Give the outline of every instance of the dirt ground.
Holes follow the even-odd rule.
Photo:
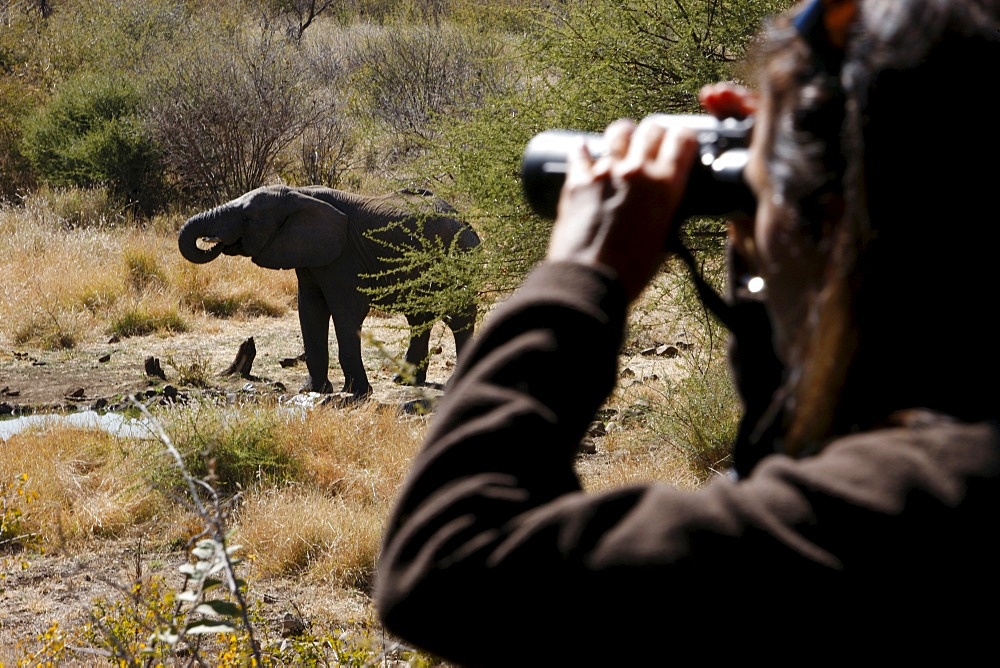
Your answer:
[[[210,320],[199,324],[189,333],[87,343],[67,351],[21,350],[0,339],[0,421],[21,414],[79,410],[116,404],[124,395],[163,390],[167,385],[179,386],[180,370],[199,364],[219,392],[253,394],[284,399],[294,398],[307,375],[304,362],[289,363],[303,354],[297,315],[293,312],[284,317],[237,321]],[[104,543],[98,552],[32,557],[28,570],[9,569],[7,578],[0,577],[0,667],[13,666],[22,655],[17,648],[18,640],[32,640],[51,623],[89,611],[95,598],[114,595],[115,583],[130,582],[140,563],[155,564],[159,574],[177,573],[177,567],[187,559],[187,553],[141,554],[141,542],[135,538],[126,541]],[[366,321],[363,353],[376,402],[400,405],[419,397],[439,396],[455,365],[454,345],[449,332],[439,324],[432,334],[432,354],[428,375],[429,388],[406,388],[391,382],[396,369],[380,352],[374,341],[381,341],[387,350],[401,356],[406,343],[403,318],[370,316]],[[321,585],[274,581],[264,584],[265,618],[278,629],[289,615],[370,624],[379,633],[370,601],[364,594],[326,591]],[[668,372],[673,360],[647,352],[622,360],[631,383],[653,374]],[[256,350],[250,378],[218,375],[233,363],[242,342],[253,336]],[[150,356],[158,361],[167,379],[149,377],[144,366]],[[336,388],[343,381],[336,366],[335,342],[331,341],[331,380]]]
[[[300,330],[295,312],[280,318],[261,318],[248,321],[212,320],[196,324],[192,331],[168,336],[154,335],[86,343],[69,350],[47,351],[11,348],[8,344],[0,348],[0,401],[12,410],[25,413],[84,409],[117,402],[124,395],[142,393],[172,385],[182,390],[181,372],[198,366],[215,389],[228,392],[252,391],[263,394],[295,395],[307,378]],[[374,339],[363,344],[366,368],[375,391],[374,400],[389,403],[417,395],[415,391],[390,382],[396,367],[379,354],[375,341],[382,342],[390,353],[401,355],[405,347],[405,319],[390,316],[368,318],[364,333]],[[447,380],[454,362],[454,345],[449,332],[440,324],[432,333],[432,357],[427,374],[432,391]],[[233,363],[242,343],[252,336],[256,352],[249,379],[238,375],[220,375]],[[332,339],[330,381],[338,388],[343,381],[336,363],[336,344]],[[151,357],[158,361],[166,379],[147,375],[144,363]]]

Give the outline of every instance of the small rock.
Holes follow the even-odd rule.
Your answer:
[[[305,625],[301,619],[290,613],[285,613],[280,624],[280,636],[285,638],[303,635],[306,629]]]
[[[658,356],[671,358],[675,357],[680,353],[677,347],[669,344],[665,344],[656,348],[656,355]]]
[[[75,388],[67,391],[66,398],[71,399],[79,399],[84,397],[85,393],[85,388]]]
[[[110,353],[102,356],[97,360],[101,363],[105,363],[109,362],[111,358],[111,354]]]
[[[577,450],[578,454],[595,454],[597,450],[595,442],[590,437],[585,437],[580,443]]]

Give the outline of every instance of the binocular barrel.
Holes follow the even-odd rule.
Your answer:
[[[742,175],[748,158],[748,148],[752,119],[718,119],[709,115],[680,115],[654,114],[653,118],[667,128],[682,127],[695,131],[700,145],[699,159],[692,171],[678,215],[682,219],[698,216],[752,215],[757,204]],[[547,130],[538,134],[529,141],[524,153],[521,166],[522,188],[527,201],[536,214],[548,219],[554,219],[562,186],[565,180],[568,154],[582,139],[593,158],[601,157],[606,151],[603,135],[570,130]]]

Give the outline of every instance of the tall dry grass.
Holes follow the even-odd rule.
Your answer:
[[[207,266],[193,265],[179,256],[175,234],[185,219],[183,212],[163,217],[141,226],[126,213],[111,209],[101,191],[43,190],[25,198],[19,205],[0,204],[0,268],[4,287],[0,294],[0,343],[51,350],[72,348],[81,343],[117,335],[124,336],[185,331],[201,316],[229,317],[285,314],[294,307],[296,288],[294,272],[266,271],[241,258],[223,258]]]

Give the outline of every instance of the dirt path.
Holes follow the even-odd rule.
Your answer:
[[[207,321],[196,326],[192,332],[164,336],[154,335],[101,342],[89,342],[66,351],[40,351],[4,345],[0,349],[0,405],[7,404],[7,411],[38,412],[92,408],[102,400],[113,404],[124,395],[156,390],[170,384],[182,389],[181,372],[201,368],[212,387],[225,392],[253,391],[264,394],[295,394],[308,376],[304,362],[295,360],[304,352],[296,313],[280,318],[262,318],[246,321]],[[401,356],[405,349],[405,320],[397,317],[371,317],[365,322],[365,335],[375,339],[362,344],[366,367],[378,401],[392,403],[416,396],[415,391],[392,383],[395,366],[380,354],[374,340],[383,343],[389,353]],[[432,349],[439,349],[431,360],[428,375],[431,390],[447,381],[454,363],[454,344],[449,332],[440,324],[432,334]],[[257,352],[249,378],[218,375],[232,364],[242,342],[253,336]],[[145,362],[149,356],[157,359],[167,378],[163,380],[146,375]],[[331,338],[331,380],[336,387],[344,381],[336,365],[336,343]]]

